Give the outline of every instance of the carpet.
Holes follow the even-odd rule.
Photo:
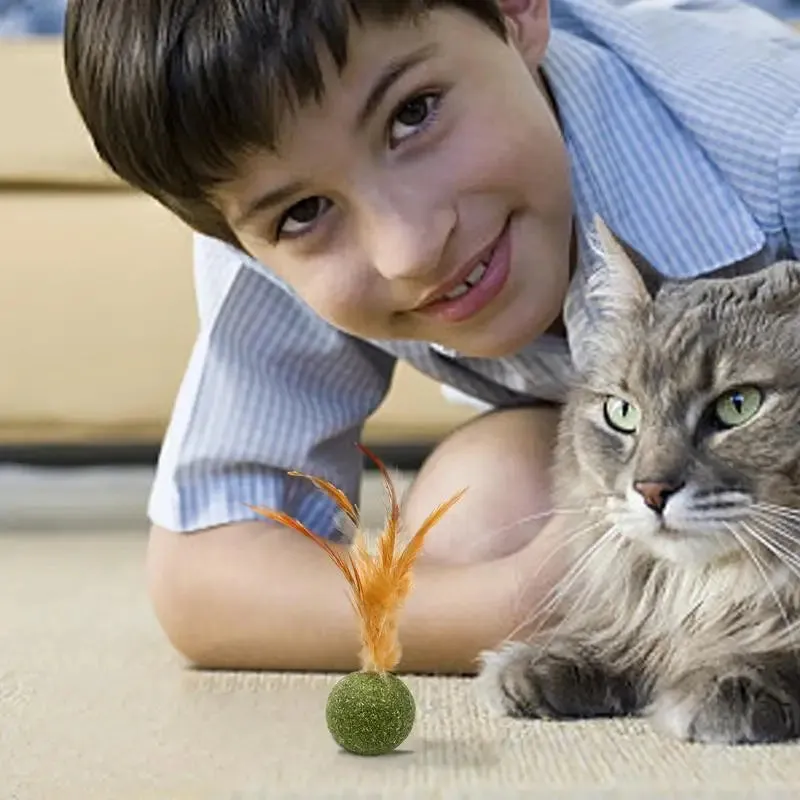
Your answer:
[[[150,611],[143,583],[144,525],[112,530],[30,530],[0,532],[0,799],[5,800],[240,800],[306,798],[449,800],[496,798],[693,798],[788,798],[800,795],[800,745],[730,748],[683,745],[654,735],[642,722],[527,723],[490,717],[472,695],[470,679],[407,678],[418,704],[418,724],[399,752],[381,758],[360,758],[340,752],[325,729],[324,701],[337,675],[206,672],[189,669],[166,643]]]

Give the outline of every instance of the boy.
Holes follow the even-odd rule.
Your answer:
[[[440,502],[467,484],[471,490],[432,534],[403,620],[404,670],[471,671],[478,651],[504,637],[557,580],[559,515],[499,535],[504,524],[548,509],[548,471],[558,410],[570,375],[568,338],[592,335],[592,313],[580,300],[590,266],[585,235],[596,213],[629,245],[667,275],[688,277],[742,264],[754,269],[800,248],[800,46],[783,25],[744,5],[725,1],[686,4],[590,0],[242,0],[234,4],[180,0],[72,0],[67,22],[66,64],[73,95],[102,157],[125,179],[161,200],[199,233],[195,262],[201,330],[166,437],[151,501],[150,590],[159,619],[175,647],[200,666],[236,668],[352,669],[359,646],[341,578],[312,543],[249,515],[245,502],[281,508],[324,535],[333,535],[332,506],[304,482],[284,476],[288,468],[326,477],[354,496],[359,482],[359,428],[385,395],[398,357],[495,408],[442,443],[423,468],[407,502],[406,521],[413,528]]]

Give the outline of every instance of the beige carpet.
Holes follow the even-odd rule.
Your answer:
[[[162,637],[149,609],[142,582],[143,527],[127,530],[82,532],[33,530],[0,533],[0,800],[167,800],[321,798],[481,799],[486,798],[785,798],[800,796],[800,746],[736,749],[683,746],[658,737],[640,723],[532,724],[488,718],[471,694],[469,680],[408,679],[418,701],[419,723],[399,754],[368,760],[339,752],[324,726],[324,704],[335,676],[205,673],[187,670]]]

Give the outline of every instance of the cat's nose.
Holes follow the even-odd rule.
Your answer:
[[[683,484],[671,482],[645,481],[634,482],[633,487],[643,498],[646,505],[650,508],[658,513],[662,513],[670,496],[674,494],[682,488]]]

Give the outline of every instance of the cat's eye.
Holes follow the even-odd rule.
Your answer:
[[[730,428],[739,426],[750,420],[759,410],[763,402],[763,394],[759,388],[751,386],[746,386],[733,389],[720,396],[714,404],[714,414],[719,424],[726,428]]]
[[[610,427],[622,433],[631,434],[637,431],[640,421],[640,415],[638,409],[631,402],[619,397],[612,396],[605,399],[604,407],[604,413],[606,421]]]

